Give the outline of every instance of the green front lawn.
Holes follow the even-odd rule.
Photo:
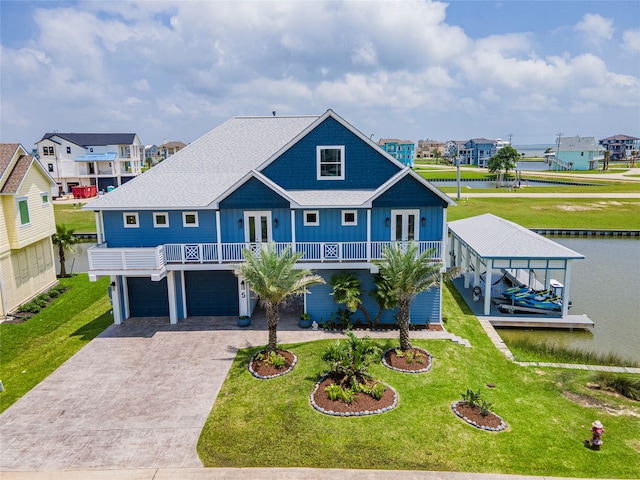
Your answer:
[[[109,278],[105,277],[96,282],[89,282],[87,274],[83,274],[68,278],[60,279],[60,283],[72,288],[57,298],[54,302],[24,323],[14,324],[4,323],[0,324],[0,375],[5,391],[0,394],[0,413],[6,409],[50,374],[85,345],[113,323],[113,318],[110,313],[111,307],[107,294]]]
[[[613,397],[603,392],[592,393],[584,387],[589,374],[565,370],[519,367],[498,352],[457,294],[446,288],[444,294],[447,329],[470,340],[474,348],[469,349],[443,340],[414,341],[433,355],[434,363],[430,373],[416,375],[397,373],[377,364],[372,371],[375,376],[395,388],[400,398],[398,407],[387,413],[359,418],[337,418],[318,413],[310,405],[309,398],[315,383],[325,368],[319,354],[328,341],[304,343],[286,346],[299,357],[293,372],[281,377],[266,381],[253,378],[246,367],[254,349],[239,352],[202,432],[197,451],[206,467],[303,467],[371,469],[395,469],[507,473],[512,474],[635,478],[640,470],[640,419],[627,415],[613,415],[602,410],[583,407],[563,397],[564,390],[595,396],[640,414],[639,403]],[[506,432],[492,433],[478,430],[455,417],[449,407],[467,388],[482,389],[483,396],[494,405],[492,409],[510,425]],[[590,451],[581,444],[589,435],[590,424],[597,418],[605,425],[604,446],[600,452]],[[398,345],[395,338],[378,343],[383,348]],[[486,388],[487,383],[494,383],[497,388]]]
[[[93,233],[96,231],[95,222],[95,215],[93,211],[83,210],[82,211],[80,199],[77,204],[70,204],[54,203],[54,214],[56,224],[63,224],[69,229],[73,229],[77,233]]]

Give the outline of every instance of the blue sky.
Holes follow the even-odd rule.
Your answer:
[[[0,142],[20,142],[28,149],[47,132],[136,132],[144,144],[160,144],[166,139],[190,142],[235,115],[271,115],[320,114],[331,108],[367,135],[414,140],[427,139],[513,138],[513,144],[553,143],[556,134],[604,137],[620,133],[640,137],[640,1],[624,1],[368,1],[136,2],[113,1],[0,1]]]

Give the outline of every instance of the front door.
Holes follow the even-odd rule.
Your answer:
[[[391,225],[391,241],[406,242],[419,240],[419,210],[392,210],[391,214],[392,218]]]
[[[271,221],[271,211],[248,211],[244,213],[244,224],[245,242],[249,244],[247,247],[255,251],[264,243],[272,242]]]

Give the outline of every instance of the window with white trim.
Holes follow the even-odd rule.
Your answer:
[[[182,213],[183,221],[183,227],[199,227],[198,212],[184,212]]]
[[[127,228],[139,228],[139,217],[137,212],[123,212],[123,217],[124,227]]]
[[[49,194],[46,192],[44,192],[39,195],[41,195],[42,203],[43,206],[48,206],[49,204]]]
[[[20,225],[25,226],[30,224],[30,216],[28,202],[28,197],[21,197],[16,199],[17,201],[20,219]]]
[[[303,212],[304,218],[304,226],[319,226],[319,211],[317,210],[306,210]]]
[[[345,146],[317,146],[317,180],[343,180],[345,177]]]
[[[342,226],[357,226],[357,210],[342,210]]]
[[[154,228],[168,228],[169,226],[169,220],[168,213],[166,212],[154,212],[153,214]]]

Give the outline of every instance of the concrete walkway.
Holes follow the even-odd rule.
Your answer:
[[[99,469],[202,468],[196,452],[196,446],[200,433],[239,348],[265,345],[267,338],[266,319],[263,314],[254,317],[252,326],[247,329],[237,328],[235,317],[206,317],[182,320],[176,325],[170,325],[167,319],[129,319],[121,325],[112,325],[0,416],[0,471],[13,471]],[[279,326],[279,343],[290,343],[329,338],[343,338],[342,333],[302,330],[296,325],[297,318],[284,315]],[[446,332],[415,331],[412,338],[432,338],[464,343],[462,339]],[[394,337],[398,332],[354,332],[358,335],[385,338]]]

